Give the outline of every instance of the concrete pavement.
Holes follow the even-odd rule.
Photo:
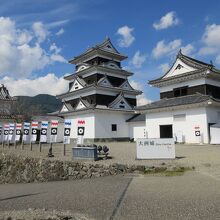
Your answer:
[[[220,219],[220,211],[219,207],[220,201],[220,180],[194,171],[186,173],[182,176],[167,177],[143,175],[138,175],[112,176],[94,179],[43,183],[17,184],[0,185],[0,211],[11,210],[15,209],[20,210],[30,208],[41,208],[63,210],[70,210],[88,216],[88,218],[101,219],[155,219]]]

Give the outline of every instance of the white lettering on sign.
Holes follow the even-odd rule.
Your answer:
[[[137,139],[136,145],[137,155],[137,159],[174,159],[175,157],[175,148],[174,139],[172,138],[166,138],[162,139]]]

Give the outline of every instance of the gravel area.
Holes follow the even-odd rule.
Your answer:
[[[109,155],[112,159],[104,160],[99,160],[94,163],[109,164],[117,163],[121,164],[152,165],[159,165],[164,163],[168,165],[170,164],[174,165],[195,166],[198,170],[198,168],[209,169],[214,167],[219,170],[220,166],[220,161],[219,157],[220,153],[220,145],[192,145],[176,144],[176,159],[172,160],[136,160],[136,144],[127,142],[111,142],[107,143],[95,143],[98,145],[104,145],[108,146],[110,150]],[[42,152],[39,152],[39,147],[36,143],[31,151],[29,145],[26,145],[23,151],[19,145],[16,149],[12,146],[3,148],[0,145],[0,149],[4,152],[12,153],[20,155],[35,157],[46,158],[50,144],[42,145]],[[53,152],[55,156],[53,159],[64,160],[72,160],[71,153],[71,149],[73,145],[66,145],[66,156],[63,156],[63,144],[53,144]],[[84,161],[90,163],[92,161]]]
[[[84,215],[76,213],[74,213],[70,211],[63,211],[51,210],[49,211],[45,209],[36,209],[30,208],[26,210],[16,210],[0,212],[0,220],[85,220],[92,219],[87,217]]]

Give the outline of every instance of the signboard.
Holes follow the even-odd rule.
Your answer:
[[[31,142],[35,142],[37,140],[37,136],[38,122],[32,122],[31,125]]]
[[[48,125],[48,121],[42,121],[41,124],[40,138],[40,142],[43,143],[43,142],[47,142],[47,135]]]
[[[21,123],[17,123],[16,125],[15,136],[15,141],[20,141],[21,134],[22,124]]]
[[[163,139],[137,139],[136,144],[137,155],[137,159],[174,159],[175,157],[175,148],[174,139],[172,138],[165,139],[167,138]]]
[[[85,126],[85,120],[78,120],[77,135],[78,135],[77,138],[77,144],[81,144],[80,145],[84,143],[84,137],[85,129],[84,124]]]
[[[50,142],[52,143],[56,142],[57,138],[57,133],[58,125],[59,121],[57,120],[52,120],[51,123],[51,129]]]
[[[14,123],[10,123],[9,126],[9,130],[8,141],[12,141],[15,127],[15,124]]]
[[[24,122],[23,129],[24,127],[23,132],[23,140],[24,142],[28,141],[29,134],[30,130],[30,123],[28,122]]]
[[[4,141],[8,141],[9,129],[9,124],[4,124]]]
[[[65,120],[64,123],[64,136],[63,143],[66,144],[70,144],[70,139],[71,125],[71,120]]]

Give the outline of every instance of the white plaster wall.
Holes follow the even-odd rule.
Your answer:
[[[146,127],[145,121],[140,121],[142,122],[131,122],[127,123],[129,124],[129,134],[130,138],[134,138],[134,140],[135,142],[137,138],[147,138]]]
[[[192,86],[196,86],[204,84],[207,84],[215,86],[220,86],[220,81],[213,80],[211,79],[204,78],[202,79],[198,79],[184,82],[178,83],[172,85],[166,86],[160,88],[160,92],[165,92],[173,90],[175,88],[187,86],[192,87]]]
[[[207,123],[219,123],[220,121],[220,107],[208,107],[206,108],[207,116]]]
[[[196,69],[190,66],[189,66],[183,62],[178,58],[173,66],[166,75],[166,76],[163,77],[166,78],[173,76],[179,75],[184,73],[189,72],[196,70]],[[176,68],[179,64],[183,67],[179,69]]]
[[[129,123],[126,122],[126,120],[133,116],[129,113],[115,112],[111,112],[105,111],[107,112],[96,112],[95,115],[95,137],[98,138],[115,138],[117,137],[121,138],[125,137],[129,137]],[[117,124],[117,131],[112,131],[112,124]]]
[[[76,116],[69,116],[64,118],[67,119],[71,119],[72,124],[71,129],[71,133],[70,137],[73,138],[77,138],[77,134],[78,120],[85,120],[85,131],[84,138],[95,138],[95,120],[94,113],[90,113],[88,114],[83,114]]]
[[[175,88],[187,86],[191,87],[194,86],[201,85],[206,83],[205,79],[195,79],[197,80],[185,81],[187,82],[176,83],[172,85],[166,86],[160,88],[160,92],[164,92],[171,91]]]
[[[186,143],[199,143],[198,139],[195,135],[195,127],[200,127],[200,131],[202,136],[202,139],[204,143],[208,143],[208,130],[206,112],[206,108],[202,107],[202,108],[191,109],[179,110],[167,112],[152,113],[146,114],[146,129],[148,136],[148,138],[159,138],[160,136],[160,132],[159,125],[165,125],[172,124],[173,126],[173,134],[177,134],[175,133],[180,132],[183,134]],[[186,118],[185,121],[174,121],[173,119],[173,115],[177,115],[178,114],[186,114]]]
[[[211,79],[207,79],[209,78],[205,79],[205,83],[210,85],[217,86],[219,87],[220,85],[220,81],[215,80]]]

